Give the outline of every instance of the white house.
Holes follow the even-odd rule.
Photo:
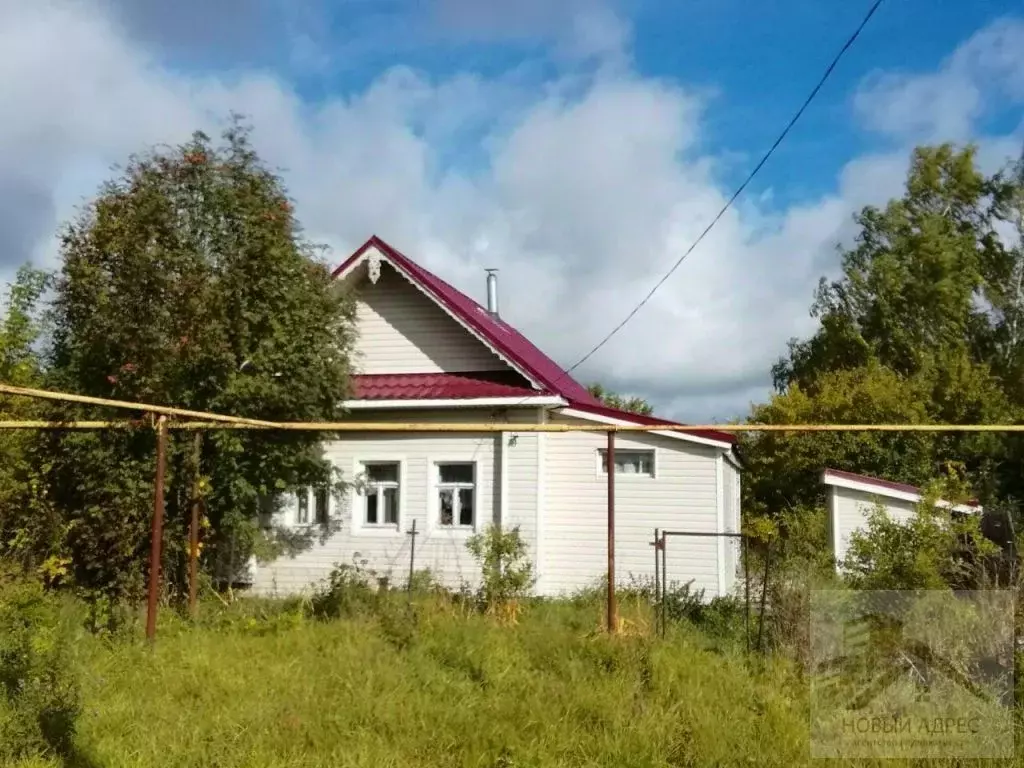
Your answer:
[[[865,529],[869,515],[880,504],[890,518],[903,524],[911,519],[922,498],[922,491],[919,487],[833,469],[825,469],[822,475],[822,483],[827,487],[828,535],[834,557],[837,562],[837,569],[846,556],[853,531]],[[936,506],[950,508],[955,512],[966,513],[980,513],[983,509],[975,504],[951,505],[947,500],[939,500]]]
[[[328,514],[339,530],[297,555],[257,566],[252,583],[257,592],[297,592],[327,575],[336,563],[360,563],[402,582],[408,572],[412,525],[416,523],[415,568],[427,568],[450,587],[479,577],[465,544],[468,537],[491,523],[519,527],[529,545],[540,594],[555,595],[598,583],[606,572],[606,433],[541,433],[516,430],[523,424],[663,425],[657,432],[616,434],[616,580],[654,576],[654,554],[651,544],[654,529],[718,532],[739,530],[740,465],[731,434],[690,430],[681,424],[607,408],[498,315],[496,275],[487,274],[487,307],[476,302],[374,236],[334,271],[336,280],[356,290],[358,335],[354,400],[345,403],[353,420],[380,422],[494,423],[506,427],[497,433],[395,432],[347,433],[326,445],[326,453],[350,480],[360,480],[343,501],[311,492],[282,511],[277,524],[303,527]],[[703,588],[708,597],[730,591],[739,565],[732,539],[708,537],[674,540],[667,565],[668,578]]]

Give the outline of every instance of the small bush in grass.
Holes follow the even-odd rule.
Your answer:
[[[376,589],[371,584],[372,576],[359,568],[345,564],[338,564],[314,592],[309,604],[309,609],[312,616],[319,619],[334,619],[353,616],[371,611],[377,600]]]
[[[527,556],[527,545],[522,537],[518,526],[506,531],[492,524],[485,532],[472,536],[466,543],[467,548],[480,565],[482,578],[478,600],[486,611],[513,623],[517,619],[521,602],[527,597],[534,582],[533,566]]]
[[[0,761],[52,754],[65,756],[71,753],[77,720],[81,710],[78,681],[70,660],[68,639],[55,598],[45,593],[41,585],[0,566]]]

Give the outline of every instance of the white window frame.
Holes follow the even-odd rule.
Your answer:
[[[431,514],[430,527],[435,530],[451,533],[471,534],[479,531],[481,526],[481,504],[483,497],[479,462],[476,457],[446,457],[428,460],[430,505]],[[445,487],[449,487],[454,489],[472,487],[474,494],[474,510],[473,523],[467,526],[455,522],[458,518],[457,505],[454,511],[452,525],[441,524],[440,490]],[[442,483],[440,479],[440,469],[441,465],[469,465],[473,471],[473,482],[471,487],[468,483]]]
[[[631,448],[616,446],[615,453],[617,457],[624,454],[649,454],[651,458],[651,473],[615,473],[616,480],[625,479],[653,479],[657,477],[658,471],[658,453],[654,447]],[[607,452],[607,448],[598,448],[595,455],[596,469],[596,477],[606,478],[608,473],[605,469],[605,463],[604,459]]]
[[[326,518],[323,523],[318,519],[316,506],[317,492],[321,486],[307,486],[296,491],[294,495],[294,501],[293,526],[301,528],[324,524],[330,520],[333,509],[332,493],[328,487]],[[304,498],[306,503],[306,520],[300,519],[301,503]]]
[[[405,456],[372,455],[355,459],[353,463],[353,476],[357,481],[351,487],[351,533],[355,536],[394,537],[403,535],[407,527],[407,504],[408,488]],[[381,523],[371,524],[366,522],[366,476],[367,466],[393,464],[398,466],[398,524]]]

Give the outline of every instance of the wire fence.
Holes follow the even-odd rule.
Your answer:
[[[155,636],[160,591],[167,442],[170,431],[187,430],[198,436],[203,430],[291,430],[341,434],[350,433],[485,433],[597,433],[607,435],[607,467],[614,467],[615,435],[634,433],[672,434],[714,431],[721,433],[762,432],[1024,432],[1024,424],[719,424],[675,426],[669,424],[505,423],[451,423],[378,421],[278,422],[151,404],[94,397],[0,384],[2,394],[133,411],[144,415],[140,419],[51,421],[40,420],[0,421],[0,430],[39,429],[70,430],[100,430],[151,427],[157,435],[148,589],[146,635],[151,641]],[[659,634],[665,634],[667,597],[667,555],[670,538],[714,538],[740,542],[743,549],[744,621],[747,649],[756,643],[751,634],[751,575],[749,571],[748,536],[737,532],[656,529],[654,542]],[[609,631],[617,631],[617,620],[615,560],[616,472],[610,470],[607,474],[607,615]],[[198,531],[198,506],[193,505],[189,536],[189,603],[194,614],[197,589]],[[414,523],[409,532],[409,581],[411,589],[417,563],[417,538],[424,533]],[[769,561],[766,555],[756,645],[761,648],[764,625],[765,598]]]

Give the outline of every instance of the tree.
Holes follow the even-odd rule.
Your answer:
[[[37,441],[31,432],[19,430],[0,430],[0,554],[17,561],[26,568],[44,567],[44,575],[55,578],[59,560],[45,561],[46,555],[59,550],[60,528],[44,501],[33,449]],[[0,381],[17,386],[38,387],[43,383],[43,361],[41,347],[45,341],[46,327],[42,299],[52,280],[51,273],[25,265],[20,268],[8,290],[4,317],[0,321]],[[0,417],[11,420],[30,420],[46,414],[39,401],[21,397],[1,396]]]
[[[842,253],[842,274],[836,281],[821,280],[812,310],[821,325],[809,339],[790,341],[789,354],[772,369],[776,392],[769,404],[755,407],[751,420],[775,421],[957,423],[995,423],[1013,419],[1023,402],[1014,392],[1021,388],[1002,361],[1014,310],[1005,282],[1019,261],[1001,237],[1015,189],[1003,174],[987,178],[975,167],[974,150],[941,145],[914,150],[903,196],[881,208],[865,207],[856,217],[860,230],[853,247]],[[927,481],[945,459],[963,461],[982,496],[1006,493],[1012,475],[1007,462],[1011,441],[998,434],[811,434],[792,436],[764,436],[747,440],[747,453],[754,468],[746,484],[762,505],[779,505],[785,495],[804,503],[814,495],[813,475],[827,465],[917,484]]]
[[[653,407],[645,400],[639,397],[625,397],[607,390],[599,383],[593,383],[587,388],[590,393],[609,407],[642,415],[652,415]]]
[[[352,338],[352,301],[333,287],[328,270],[301,233],[281,180],[268,170],[252,148],[247,127],[235,116],[218,146],[199,132],[188,143],[135,157],[62,232],[62,267],[56,285],[50,386],[80,393],[285,421],[337,420],[348,385],[348,354]],[[153,492],[154,430],[144,424],[137,429],[42,436],[50,456],[47,476],[54,503],[70,525],[67,540],[77,584],[116,600],[141,594]],[[259,522],[270,495],[332,480],[316,434],[217,430],[205,434],[198,468],[192,466],[191,438],[173,432],[169,452],[165,571],[172,577],[183,562],[191,487],[200,480],[207,486],[206,507],[211,533],[204,551],[204,564],[225,580],[263,541]]]
[[[790,509],[821,507],[825,499],[820,477],[824,468],[850,469],[872,475],[918,483],[926,481],[935,472],[936,448],[934,436],[920,432],[815,432],[793,433],[766,432],[741,435],[741,450],[748,466],[743,485],[745,514],[780,514]],[[754,406],[748,421],[757,424],[844,423],[927,423],[926,392],[919,381],[908,380],[875,362],[861,368],[823,373],[810,392],[797,383],[765,404]]]

